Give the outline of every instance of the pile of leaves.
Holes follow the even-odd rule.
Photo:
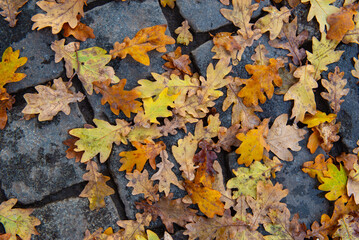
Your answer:
[[[184,229],[190,240],[225,239],[303,239],[307,238],[326,239],[332,238],[359,239],[359,149],[326,159],[322,153],[304,164],[302,170],[320,182],[319,189],[328,193],[324,196],[335,204],[332,215],[323,214],[320,223],[314,222],[310,229],[300,222],[298,214],[291,215],[285,203],[280,202],[289,194],[280,183],[273,184],[271,180],[284,164],[280,161],[294,161],[291,151],[301,151],[299,143],[309,131],[297,126],[298,121],[305,124],[311,133],[307,145],[312,154],[319,147],[328,153],[339,139],[340,124],[336,118],[349,89],[345,88],[347,82],[339,68],[328,74],[328,80],[320,78],[328,65],[339,61],[343,51],[334,50],[339,43],[359,43],[359,25],[358,4],[351,0],[346,0],[340,9],[331,4],[336,0],[290,0],[278,10],[276,3],[262,9],[268,13],[251,24],[251,15],[260,5],[249,0],[232,0],[233,9],[221,9],[221,14],[238,28],[236,33],[221,32],[213,36],[215,65],[209,64],[205,77],[193,72],[188,55],[182,55],[181,48],[163,55],[165,73],[152,73],[152,80],[140,79],[136,88],[124,91],[126,80],[117,77],[113,68],[106,65],[113,59],[130,57],[145,65],[150,65],[149,51],[166,52],[166,45],[175,43],[175,38],[165,35],[166,25],[158,25],[142,29],[131,39],[127,37],[121,42],[116,42],[110,53],[98,46],[80,50],[80,42],[71,42],[65,45],[65,39],[53,42],[51,48],[55,53],[55,62],[64,61],[68,80],[55,79],[52,86],[36,86],[37,93],[24,95],[27,105],[22,111],[26,119],[38,116],[38,121],[49,121],[61,111],[70,115],[70,103],[84,100],[85,95],[70,88],[73,78],[77,76],[89,96],[94,91],[102,95],[101,105],[109,105],[115,116],[123,112],[128,119],[116,119],[115,126],[101,119],[92,119],[95,124],[68,130],[71,137],[63,142],[68,145],[67,156],[85,164],[88,172],[82,176],[88,183],[79,197],[88,198],[91,211],[105,207],[105,198],[115,193],[106,183],[110,178],[99,172],[98,164],[93,160],[98,154],[100,163],[107,162],[114,145],[132,145],[134,150],[121,152],[118,159],[122,164],[119,171],[124,171],[133,195],[141,194],[143,200],[135,204],[139,211],[134,220],[121,220],[116,223],[122,228],[115,233],[111,228],[105,230],[101,228],[94,232],[86,231],[84,239],[160,239],[157,235],[148,229],[151,222],[159,217],[169,233],[174,233],[174,224]],[[81,41],[94,37],[92,29],[80,22],[86,0],[37,1],[38,6],[47,13],[33,16],[33,29],[51,28],[53,34],[63,33],[65,37],[72,35]],[[32,210],[12,209],[17,200],[11,199],[0,204],[0,222],[4,225],[6,233],[0,239],[30,239],[40,221],[30,215]],[[5,128],[7,113],[15,99],[6,92],[5,84],[22,80],[26,75],[14,72],[26,62],[26,58],[18,58],[20,53],[9,48],[4,52],[0,66],[0,129]],[[289,54],[274,59],[265,57],[268,51],[260,43],[251,58],[254,62],[244,67],[251,77],[247,79],[229,75],[233,66],[238,64],[246,47],[250,46],[268,31],[271,47],[287,49]],[[306,30],[297,35],[297,19],[292,17],[290,8],[310,3],[308,21],[317,18],[322,39],[312,38],[312,53],[300,48],[308,36]],[[274,94],[283,94],[285,101],[294,101],[291,118],[295,121],[288,125],[288,115],[284,113],[276,118],[270,127],[269,119],[260,119],[255,113],[262,111],[260,105],[272,98]],[[216,155],[222,151],[231,152],[235,149],[238,164],[244,164],[233,171],[235,176],[224,183],[224,177]],[[14,27],[18,10],[27,0],[0,1],[1,13]],[[222,106],[223,112],[231,108],[232,124],[229,128],[222,126],[215,108],[217,99],[223,95],[224,87],[227,94]],[[314,91],[318,86],[318,80],[326,90],[319,95],[330,104],[331,112],[325,113],[317,110]],[[177,30],[177,43],[187,44],[194,39],[185,20]],[[177,134],[180,128],[187,134],[168,150],[166,144],[158,138]],[[181,176],[172,172],[175,164],[168,159],[168,152],[173,154]],[[355,67],[351,74],[359,79],[359,62],[355,59]],[[174,7],[174,0],[160,0],[162,6]],[[174,189],[183,190],[183,197],[173,197]],[[187,132],[187,125],[195,122],[195,132]],[[151,176],[145,167],[147,163],[156,172]],[[163,239],[170,240],[171,236],[166,231]],[[220,0],[224,4],[230,4],[225,0]],[[158,155],[161,161],[156,163]]]

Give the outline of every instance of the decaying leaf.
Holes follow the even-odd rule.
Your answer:
[[[144,28],[137,32],[135,36],[132,40],[130,38],[126,37],[122,43],[116,42],[114,45],[114,49],[109,51],[113,58],[119,57],[123,60],[129,53],[133,58],[133,59],[147,66],[151,65],[150,64],[150,60],[147,52],[155,49],[159,52],[166,52],[166,48],[165,45],[169,44],[173,44],[176,42],[172,37],[165,35],[165,33],[167,26],[165,25],[155,25],[155,26]]]
[[[335,123],[335,121],[330,122],[332,123],[324,123],[318,124],[320,125],[315,128],[317,129],[319,133],[321,138],[320,145],[323,150],[327,152],[329,152],[333,146],[333,143],[338,141],[340,138],[340,136],[336,135],[339,133],[340,125],[342,124],[338,123]]]
[[[8,200],[1,203],[0,208],[0,223],[2,223],[5,229],[5,232],[11,234],[9,240],[17,240],[16,234],[23,240],[30,240],[32,235],[37,235],[39,234],[35,228],[37,226],[41,224],[40,220],[35,217],[30,215],[33,211],[33,209],[23,209],[17,208],[13,209],[13,206],[17,203],[17,199],[13,198]]]
[[[100,82],[93,82],[95,93],[101,93],[103,96],[101,100],[101,104],[104,105],[106,102],[109,103],[111,111],[115,114],[119,116],[120,109],[129,119],[131,116],[131,112],[136,113],[141,110],[142,103],[135,100],[141,96],[141,93],[135,89],[128,91],[124,90],[125,85],[126,83],[126,79],[122,79],[117,85],[110,86],[111,79],[107,79],[106,81]]]
[[[36,23],[32,26],[32,30],[38,29],[38,30],[42,29],[46,27],[52,27],[52,34],[58,34],[61,30],[64,24],[68,23],[71,28],[75,28],[78,23],[77,15],[79,14],[84,17],[83,7],[87,0],[63,0],[61,1],[38,1],[37,4],[41,9],[47,12],[47,14],[37,14],[30,19]]]
[[[26,74],[22,73],[15,73],[18,68],[22,66],[27,62],[27,58],[23,57],[19,58],[20,52],[20,50],[13,51],[12,47],[8,47],[4,52],[2,56],[2,60],[0,63],[0,94],[6,91],[4,87],[4,85],[8,83],[21,81],[22,79],[26,77]]]
[[[349,173],[347,185],[347,192],[348,196],[349,196],[353,195],[355,203],[358,204],[359,204],[359,167],[358,163],[355,163],[352,170]]]
[[[286,161],[293,161],[293,156],[288,149],[289,148],[294,151],[300,151],[301,147],[299,145],[299,141],[303,140],[305,134],[306,136],[307,131],[303,129],[298,129],[297,124],[291,125],[286,125],[288,120],[288,114],[282,114],[276,118],[272,126],[268,132],[266,139],[266,143],[267,142],[271,151],[279,158]]]
[[[121,157],[120,161],[122,164],[119,170],[119,171],[123,171],[126,170],[126,174],[127,173],[131,172],[134,166],[136,165],[136,169],[141,172],[143,169],[145,164],[149,159],[150,166],[154,169],[156,169],[156,165],[155,158],[159,155],[161,151],[166,149],[165,145],[162,141],[155,143],[151,141],[145,140],[145,144],[142,144],[138,142],[132,142],[132,145],[138,150],[130,151],[124,151],[119,154],[122,158]]]
[[[107,51],[101,48],[97,47],[93,47],[82,50],[79,50],[80,43],[76,42],[71,42],[65,46],[65,39],[63,39],[58,41],[54,41],[51,46],[51,48],[55,53],[55,62],[60,62],[64,58],[65,62],[66,74],[68,78],[72,77],[75,71],[83,85],[88,94],[92,95],[93,91],[93,81],[99,81],[101,82],[110,79],[113,84],[119,82],[119,78],[116,76],[113,68],[107,65],[111,59],[110,55],[106,54]]]
[[[129,182],[126,187],[133,187],[132,195],[143,194],[145,199],[147,199],[153,202],[158,201],[159,197],[157,193],[158,191],[158,185],[153,185],[153,181],[149,179],[149,175],[147,170],[145,168],[142,173],[135,169],[133,173],[127,173],[126,176],[127,180],[129,180]]]
[[[171,170],[174,166],[174,164],[168,160],[168,155],[166,151],[162,150],[160,154],[162,161],[161,163],[157,164],[158,170],[151,178],[151,180],[156,181],[154,180],[159,180],[159,191],[165,193],[165,196],[168,196],[170,191],[170,185],[172,184],[183,190],[185,189],[180,181],[178,181],[177,177],[173,171]],[[168,231],[172,232],[174,231],[172,231],[168,229]]]
[[[339,219],[339,227],[332,236],[335,238],[339,237],[343,240],[346,240],[359,239],[359,221],[358,217],[354,218],[356,217],[349,215],[344,215],[343,218]]]
[[[172,74],[174,74],[178,76],[182,76],[185,74],[192,75],[191,69],[189,65],[191,62],[189,55],[182,55],[181,47],[177,47],[175,51],[169,53],[162,56],[163,59],[169,61],[164,64],[164,68],[169,71],[168,77]]]
[[[255,129],[249,130],[246,134],[242,133],[237,133],[237,137],[242,143],[236,151],[237,154],[241,154],[237,161],[239,164],[244,164],[248,167],[253,161],[253,160],[258,161],[262,160],[265,148],[268,152],[270,148],[265,139],[268,133],[268,125],[269,119],[264,119],[260,125]]]
[[[34,94],[28,93],[23,96],[27,103],[26,107],[22,111],[23,114],[39,114],[38,119],[40,121],[49,121],[61,111],[68,115],[70,114],[71,109],[69,104],[73,102],[80,102],[84,99],[84,95],[81,92],[75,93],[71,90],[70,91],[71,83],[69,85],[63,82],[62,78],[54,79],[54,83],[51,87],[47,86],[41,85],[36,86],[35,89],[39,92]]]
[[[109,196],[115,193],[115,191],[105,183],[109,180],[110,180],[110,177],[102,175],[98,170],[98,167],[95,161],[89,161],[87,164],[86,170],[88,170],[88,172],[83,175],[83,179],[88,182],[88,183],[80,194],[79,196],[88,198],[90,203],[89,208],[90,206],[90,210],[93,210],[101,208],[106,206],[104,199],[107,196]]]
[[[18,12],[18,9],[22,7],[28,0],[10,0],[12,1],[6,0],[1,0],[0,3],[0,8],[4,11],[0,12],[0,13],[4,18],[5,16],[5,20],[9,22],[10,27],[14,27],[16,25],[17,21],[16,16],[21,12]]]
[[[86,162],[93,158],[100,152],[100,162],[102,163],[106,161],[111,153],[112,145],[114,143],[118,145],[122,142],[123,144],[127,144],[126,137],[130,131],[129,123],[125,121],[120,119],[116,119],[116,126],[112,125],[105,121],[97,119],[93,119],[93,122],[96,124],[97,128],[76,128],[69,131],[69,134],[73,136],[80,138],[75,144],[77,146],[74,150],[77,152],[85,151],[83,155],[82,154],[81,162]]]
[[[186,20],[182,22],[182,26],[178,27],[175,31],[176,34],[178,34],[177,41],[178,44],[182,44],[187,46],[189,43],[193,41],[193,36],[190,31],[189,32],[190,27],[187,20]]]

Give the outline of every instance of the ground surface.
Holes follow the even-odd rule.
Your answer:
[[[28,56],[28,63],[18,70],[27,74],[27,78],[18,83],[12,83],[7,86],[8,91],[16,96],[16,102],[9,114],[9,120],[5,129],[0,132],[0,202],[14,197],[18,199],[18,207],[35,208],[33,215],[40,219],[42,223],[37,229],[41,235],[31,238],[44,240],[57,239],[67,239],[78,240],[83,238],[86,228],[92,232],[100,227],[106,228],[110,226],[117,230],[116,221],[120,219],[133,219],[136,212],[134,203],[140,197],[132,196],[123,172],[118,171],[120,165],[118,153],[131,147],[114,146],[112,155],[106,163],[101,165],[101,173],[111,177],[109,185],[118,191],[107,199],[106,209],[90,212],[87,199],[78,197],[86,183],[81,177],[85,172],[84,166],[65,156],[66,146],[61,142],[68,138],[67,130],[81,127],[86,123],[92,124],[92,118],[108,120],[113,123],[117,117],[111,113],[108,106],[102,106],[98,95],[89,96],[80,104],[71,104],[71,115],[60,113],[51,122],[39,122],[36,117],[28,121],[24,120],[21,112],[25,105],[23,94],[34,91],[34,86],[47,83],[61,76],[66,80],[64,64],[54,62],[54,53],[50,48],[51,42],[62,38],[62,35],[52,35],[48,29],[32,31],[31,17],[42,10],[35,5],[36,0],[30,0],[22,9],[16,28],[10,28],[7,22],[0,18],[0,53],[10,46],[21,51],[21,56]],[[212,43],[210,34],[225,31],[235,32],[235,27],[220,14],[219,9],[225,7],[216,0],[177,0],[177,5],[174,9],[162,8],[157,0],[129,0],[125,2],[105,0],[92,0],[86,8],[84,22],[93,28],[96,37],[81,44],[81,48],[97,46],[109,51],[115,41],[121,41],[127,36],[131,38],[142,28],[160,24],[168,24],[168,33],[176,38],[174,31],[184,19],[188,19],[195,40],[188,46],[182,46],[183,52],[191,56],[193,69],[204,75],[213,55],[211,51]],[[302,151],[293,153],[295,161],[284,164],[282,171],[277,174],[277,181],[283,184],[290,192],[285,201],[292,213],[298,212],[302,221],[308,226],[315,220],[319,221],[321,214],[330,212],[331,207],[321,191],[317,190],[318,182],[302,172],[300,167],[304,162],[313,160],[315,155],[324,152],[320,150],[311,155],[304,145],[307,141],[308,133],[305,140],[301,141]],[[337,49],[346,50],[339,62],[328,67],[332,73],[337,65],[348,80],[349,93],[345,98],[338,119],[342,124],[340,132],[341,139],[329,154],[335,156],[344,151],[351,152],[359,138],[359,96],[356,81],[350,73],[353,68],[352,58],[358,56],[358,46],[353,44],[345,45],[340,44]],[[127,79],[127,87],[132,88],[137,85],[137,80],[150,77],[150,72],[163,73],[161,54],[156,52],[150,52],[151,65],[147,67],[136,62],[129,57],[124,60],[110,61],[118,77]],[[286,55],[286,51],[272,48],[267,44],[268,36],[266,34],[251,47],[246,49],[239,65],[233,68],[233,74],[242,78],[249,77],[243,67],[251,62],[250,58],[259,42],[265,45],[269,51],[269,57],[276,57]],[[282,113],[291,113],[292,101],[284,102],[282,96],[276,95],[261,107],[265,110],[259,114],[261,119],[270,117],[272,121]],[[308,51],[313,36],[318,37],[318,27],[316,22],[307,23],[308,6],[301,5],[291,13],[298,16],[299,31],[307,29],[310,35],[304,46]],[[231,170],[237,168],[236,161],[237,156],[234,152],[228,154],[220,153],[219,157],[226,179],[233,177]],[[223,97],[216,104],[223,126],[230,127],[230,112],[221,112]],[[180,130],[178,135],[162,139],[169,149],[185,134]],[[266,0],[254,14],[255,18],[263,15],[262,7],[270,3]],[[318,109],[325,111],[329,107],[318,98]],[[152,227],[160,233],[164,231],[161,224],[158,220]],[[85,94],[79,81],[75,77],[74,86]],[[176,239],[182,239],[179,227]],[[169,46],[168,50],[173,51],[176,46]]]

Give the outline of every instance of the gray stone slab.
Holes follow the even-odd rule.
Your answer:
[[[23,80],[14,83],[10,83],[5,86],[9,93],[13,93],[21,90],[41,84],[59,77],[64,70],[63,62],[55,63],[54,56],[54,51],[51,50],[50,46],[52,42],[58,39],[57,35],[52,35],[50,29],[45,29],[38,31],[33,31],[28,33],[25,38],[18,42],[12,44],[13,50],[20,50],[20,57],[27,57],[28,59],[25,65],[19,68],[17,72],[25,73],[27,76]]]
[[[120,218],[114,203],[110,197],[105,197],[106,207],[95,211],[91,211],[88,206],[88,200],[85,198],[72,198],[48,204],[43,207],[35,209],[32,215],[36,217],[41,221],[41,225],[35,228],[39,231],[39,235],[33,235],[32,240],[70,240],[82,240],[85,235],[85,231],[88,229],[91,233],[101,227],[105,229],[111,226],[116,232],[119,228],[116,223]]]
[[[299,5],[291,10],[292,12],[292,16],[294,16],[298,18],[297,25],[298,26],[297,30],[297,34],[301,33],[304,29],[308,31],[308,39],[310,42],[314,36],[318,39],[320,39],[321,34],[319,30],[319,25],[315,18],[308,22],[307,19],[310,7],[310,4],[299,4]]]
[[[7,198],[16,197],[22,204],[28,204],[38,201],[51,194],[78,183],[83,182],[82,176],[85,172],[83,167],[72,159],[67,159],[65,155],[66,147],[62,142],[70,136],[66,132],[72,128],[82,127],[85,122],[77,104],[71,104],[71,114],[68,116],[61,112],[52,121],[46,122],[39,122],[36,117],[27,121],[23,119],[22,109],[25,107],[25,103],[17,103],[9,113],[9,117],[7,125],[0,135],[0,172],[1,186]]]
[[[81,48],[86,48],[96,46],[104,48],[108,51],[113,48],[113,44],[117,41],[122,42],[126,36],[132,39],[140,29],[156,25],[168,24],[163,14],[160,6],[158,0],[147,0],[141,2],[137,1],[123,2],[111,2],[102,6],[93,9],[87,12],[84,19],[94,30],[96,37],[95,39],[89,39],[85,42],[81,44]],[[110,62],[114,67],[117,76],[128,79],[125,89],[131,89],[137,86],[137,80],[149,77],[151,72],[161,73],[165,71],[161,68],[165,61],[160,57],[165,53],[160,53],[156,51],[149,52],[150,62],[150,67],[137,62],[129,55],[124,60],[115,59]],[[96,116],[103,115],[100,100],[100,96],[90,96],[89,100],[95,111]],[[174,51],[174,46],[167,45],[167,51]],[[170,35],[167,28],[166,34]],[[101,18],[101,22],[96,20]]]
[[[227,6],[222,4],[217,0],[198,0],[194,1],[190,0],[177,0],[176,3],[179,9],[181,15],[187,20],[194,31],[199,32],[206,32],[217,29],[226,25],[230,24],[231,22],[222,16],[219,10],[223,8],[232,9],[232,6]],[[262,8],[271,4],[269,0],[265,0],[260,2],[259,8],[252,13],[252,18],[257,18],[261,13]],[[256,3],[254,0],[251,2]]]

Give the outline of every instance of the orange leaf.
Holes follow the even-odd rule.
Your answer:
[[[324,177],[323,173],[324,171],[328,171],[327,165],[330,164],[332,164],[332,159],[330,158],[326,160],[323,154],[318,154],[320,155],[317,155],[314,161],[309,161],[304,163],[302,171],[306,173],[311,177],[314,178],[317,176],[317,178],[322,184],[322,177]]]
[[[69,24],[67,23],[66,22],[63,26],[63,30],[64,30],[63,34],[65,37],[69,37],[70,35],[74,36],[77,40],[84,41],[88,38],[94,39],[95,37],[94,33],[92,28],[83,23],[79,22],[77,26],[75,28],[71,28]]]
[[[6,111],[7,110],[11,110],[12,106],[15,102],[15,98],[7,93],[5,92],[1,93],[0,91],[0,129],[4,129],[6,125],[8,117]]]
[[[319,132],[317,129],[318,128],[312,128],[313,133],[310,136],[308,140],[307,147],[310,151],[311,154],[313,154],[317,149],[319,145],[323,142]]]
[[[96,93],[101,93],[103,96],[101,100],[101,104],[104,105],[107,101],[110,105],[111,111],[118,116],[121,109],[128,118],[132,117],[131,116],[131,112],[136,113],[143,108],[141,108],[142,103],[134,99],[141,97],[141,93],[137,90],[133,89],[129,91],[123,90],[126,83],[126,79],[122,79],[117,85],[110,86],[111,80],[107,79],[106,81],[100,82],[93,82]]]
[[[113,58],[119,57],[123,60],[129,53],[133,58],[133,59],[147,66],[151,65],[150,64],[150,60],[147,52],[155,49],[159,52],[166,52],[166,48],[165,45],[169,44],[173,44],[176,42],[172,37],[165,35],[167,25],[155,25],[155,26],[144,28],[137,32],[135,36],[132,40],[130,38],[126,37],[122,43],[116,42],[114,45],[114,49],[109,51]]]
[[[355,26],[353,19],[353,16],[357,13],[355,9],[355,5],[349,5],[351,6],[341,8],[340,11],[332,14],[327,17],[327,21],[330,26],[330,27],[327,33],[327,39],[334,39],[338,41],[341,41],[348,30],[353,30]]]
[[[119,171],[124,171],[125,169],[127,173],[131,172],[134,166],[136,165],[136,169],[141,172],[143,170],[145,163],[146,163],[148,159],[150,164],[153,169],[157,168],[156,167],[155,158],[159,155],[161,151],[166,149],[166,148],[165,144],[161,141],[156,143],[150,142],[152,141],[145,140],[145,144],[142,145],[141,143],[135,141],[131,144],[137,148],[138,149],[133,151],[121,152],[119,155],[124,158],[120,158],[120,162],[124,164],[120,167]]]
[[[173,74],[184,77],[182,76],[185,74],[192,75],[191,69],[189,65],[190,63],[191,65],[191,60],[189,59],[189,55],[182,55],[181,47],[177,47],[175,51],[169,53],[162,56],[163,60],[169,61],[164,64],[164,68],[169,71],[169,75]]]
[[[246,86],[241,89],[238,94],[239,97],[243,97],[243,103],[247,106],[254,105],[254,106],[258,105],[258,99],[262,103],[266,102],[266,97],[263,92],[265,92],[268,98],[271,99],[273,95],[274,89],[273,83],[277,86],[282,86],[282,80],[278,73],[278,69],[284,66],[284,63],[275,59],[269,59],[269,66],[263,65],[246,65],[245,67],[248,73],[254,75],[249,79],[242,79]]]

